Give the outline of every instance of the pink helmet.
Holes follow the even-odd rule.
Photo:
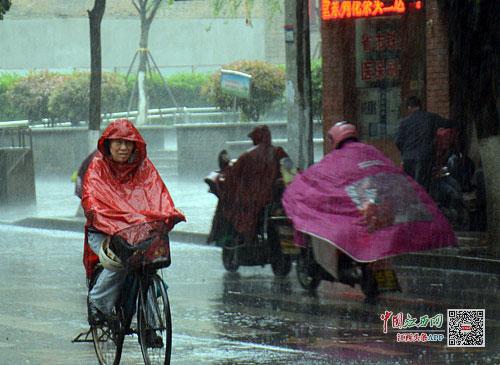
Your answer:
[[[328,132],[329,137],[331,142],[334,149],[338,148],[339,144],[347,139],[352,138],[358,139],[357,131],[355,125],[351,124],[346,121],[342,121],[336,123]]]

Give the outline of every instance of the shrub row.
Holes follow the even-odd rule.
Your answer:
[[[22,120],[26,119],[32,122],[47,118],[51,120],[75,122],[88,119],[89,89],[90,76],[88,72],[75,72],[71,74],[61,74],[43,71],[45,72],[32,72],[23,77],[13,74],[0,74],[0,120]],[[156,75],[149,79],[147,85],[147,94],[149,98],[149,107],[154,108],[175,106],[174,99],[178,106],[192,107],[209,105],[207,99],[200,95],[201,86],[208,80],[209,75],[185,73],[172,76],[166,79]],[[131,77],[127,80],[124,74],[110,73],[102,73],[102,113],[126,111],[135,85],[135,78]]]
[[[71,74],[61,74],[44,71],[45,72],[31,72],[25,76],[14,74],[0,74],[0,120],[17,120],[26,119],[32,121],[38,121],[44,118],[57,121],[66,121],[75,122],[88,119],[89,87],[89,72],[75,72]],[[178,73],[165,79],[157,74],[150,77],[146,83],[149,107],[154,108],[179,106],[194,107],[214,105],[224,109],[231,109],[234,104],[234,98],[223,94],[220,85],[221,72],[217,71],[212,74],[192,73]],[[285,68],[260,61],[239,61],[223,66],[223,68],[244,72],[252,75],[251,99],[237,99],[237,105],[248,119],[257,117],[267,111],[274,115],[284,114],[286,105],[284,97],[285,81]],[[118,112],[127,110],[136,81],[133,76],[126,79],[125,75],[116,73],[103,73],[102,82],[102,113]],[[319,117],[321,112],[321,62],[315,60],[312,64],[313,114]],[[132,100],[134,106],[136,101]]]

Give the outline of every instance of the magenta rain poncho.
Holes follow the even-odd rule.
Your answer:
[[[370,262],[396,255],[439,248],[456,244],[456,238],[452,228],[431,198],[422,187],[407,175],[382,153],[372,146],[358,142],[348,142],[340,149],[333,150],[319,162],[298,175],[284,193],[283,204],[287,215],[292,219],[295,230],[326,240],[359,262]]]

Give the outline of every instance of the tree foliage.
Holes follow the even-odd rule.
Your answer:
[[[322,115],[322,63],[322,59],[316,59],[311,62],[311,85],[312,107],[312,111],[313,117],[321,119]]]
[[[89,72],[76,72],[69,74],[61,74],[42,72],[33,72],[25,76],[13,73],[5,73],[0,75],[0,121],[28,119],[32,121],[38,121],[46,117],[59,122],[69,121],[75,124],[80,121],[88,119],[88,106],[90,101],[89,86]],[[171,75],[166,80],[179,105],[189,107],[201,107],[210,105],[206,97],[200,95],[201,88],[209,80],[210,74],[185,72]],[[135,82],[134,78],[127,80],[125,74],[105,72],[102,76],[102,113],[109,113],[122,112],[126,111]],[[155,75],[147,86],[150,99],[150,108],[173,107],[172,100],[165,86],[164,82],[159,75]]]
[[[46,72],[32,72],[25,77],[16,81],[12,87],[6,93],[8,103],[13,107],[23,111],[24,118],[33,121],[37,121],[46,118],[54,117],[49,112],[48,104],[50,95],[55,88],[65,80],[66,76],[44,71]]]
[[[62,121],[69,121],[75,124],[82,120],[86,120],[90,97],[89,72],[77,72],[66,78],[62,83],[56,86],[49,97],[48,108],[51,115],[55,116]],[[104,73],[102,79],[102,84],[101,103],[103,112],[112,112],[123,111],[126,105],[127,93],[128,95],[125,79],[123,76],[111,73]]]
[[[252,24],[252,14],[254,10],[256,0],[212,0],[212,6],[215,16],[229,16],[234,17],[241,12],[243,12],[247,26]],[[268,16],[271,17],[275,14],[282,11],[282,5],[283,1],[277,0],[264,0],[262,2],[265,8],[265,11]]]
[[[185,107],[196,107],[209,106],[209,102],[206,97],[201,96],[201,90],[203,85],[207,83],[210,76],[209,74],[201,73],[184,72],[172,75],[166,78],[166,82],[178,106]],[[158,74],[153,74],[146,85],[146,91],[148,98],[149,108],[175,107],[173,100],[165,84],[165,80]]]
[[[10,9],[11,5],[11,1],[9,0],[0,0],[0,20],[2,20],[5,13]]]

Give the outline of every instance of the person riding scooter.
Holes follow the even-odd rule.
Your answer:
[[[205,178],[205,182],[209,185],[209,192],[214,193],[219,199],[212,223],[212,228],[207,241],[214,242],[223,248],[222,257],[225,268],[230,271],[236,271],[239,265],[263,265],[270,262],[276,275],[287,275],[291,266],[291,259],[281,254],[280,245],[270,221],[270,208],[273,202],[279,202],[284,185],[280,171],[280,160],[288,156],[281,147],[276,147],[271,144],[271,134],[267,126],[262,125],[255,128],[248,136],[252,139],[254,146],[245,152],[235,161],[231,161],[223,150],[219,155],[219,171],[212,173]]]
[[[313,252],[313,258],[327,271],[333,276],[342,266],[353,268],[351,277],[356,277],[356,265],[344,265],[338,254],[332,254],[330,247],[337,249],[357,263],[371,263],[388,257],[405,253],[432,249],[456,244],[456,239],[452,228],[431,198],[421,186],[375,147],[359,142],[355,126],[344,121],[335,124],[328,132],[329,139],[333,149],[318,163],[298,174],[286,189],[282,200],[287,216],[291,219],[296,230],[306,235],[320,241]],[[366,280],[374,280],[367,277],[366,270],[360,280],[362,287]],[[367,287],[363,290],[366,294],[376,295],[372,288]],[[305,242],[297,242],[299,246]],[[341,279],[341,272],[337,279]]]
[[[280,178],[280,159],[288,156],[281,147],[276,147],[271,144],[271,134],[268,126],[262,125],[255,128],[248,136],[252,139],[254,146],[245,152],[233,163],[224,165],[221,169],[224,174],[218,178],[217,187],[222,214],[225,220],[239,233],[244,237],[246,242],[250,242],[255,238],[259,215],[264,207],[273,201],[276,181]],[[219,236],[214,232],[214,238]]]

